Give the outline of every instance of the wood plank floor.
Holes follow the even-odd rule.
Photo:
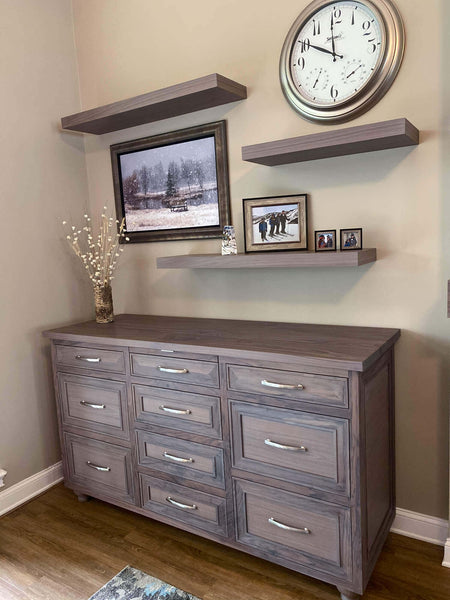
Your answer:
[[[0,600],[85,600],[125,566],[129,564],[206,600],[337,600],[340,596],[334,587],[236,551],[98,501],[79,503],[72,492],[59,485],[33,501],[0,519]],[[441,566],[443,551],[441,547],[391,534],[382,554],[365,595],[364,600],[450,600],[450,570]]]

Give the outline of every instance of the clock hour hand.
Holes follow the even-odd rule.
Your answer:
[[[343,55],[336,54],[336,53],[329,50],[325,48],[320,47],[312,44],[309,44],[308,47],[313,48],[317,50],[331,55],[334,57],[344,58],[343,57]]]

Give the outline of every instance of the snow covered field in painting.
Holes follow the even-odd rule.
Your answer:
[[[126,216],[126,226],[128,232],[174,229],[204,226],[215,226],[219,225],[219,218],[218,205],[213,203],[208,203],[195,206],[189,206],[189,211],[171,211],[170,208],[150,209],[145,209],[129,211]]]

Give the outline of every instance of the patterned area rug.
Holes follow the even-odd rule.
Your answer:
[[[152,577],[141,571],[127,566],[89,599],[92,600],[199,600],[199,599],[184,591],[178,589],[156,578]]]

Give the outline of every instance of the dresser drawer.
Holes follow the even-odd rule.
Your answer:
[[[227,530],[226,499],[217,497],[185,487],[140,474],[140,483],[142,496],[143,508],[155,513],[160,514],[175,520],[218,535],[227,536]]]
[[[350,509],[308,498],[266,486],[235,479],[234,485],[237,508],[237,537],[239,542],[256,549],[264,556],[306,565],[315,569],[343,577],[351,577],[351,528]]]
[[[119,373],[125,373],[125,361],[124,352],[120,350],[108,350],[75,346],[55,345],[56,355],[56,363],[60,366],[84,368],[92,370]]]
[[[90,377],[81,376],[64,373],[58,373],[58,381],[60,394],[62,419],[64,425],[74,426],[124,439],[129,439],[129,431],[127,409],[127,392],[125,383]]]
[[[223,450],[196,443],[156,434],[138,431],[137,436],[139,465],[172,474],[190,480],[221,488],[225,488],[224,475]]]
[[[240,469],[295,483],[341,493],[349,493],[349,463],[348,456],[349,442],[348,423],[345,419],[315,415],[297,411],[230,401],[232,426],[233,466]]]
[[[199,434],[214,438],[221,438],[220,398],[162,388],[140,385],[133,385],[133,393],[134,411],[136,422],[144,424],[158,425],[186,432]]]
[[[245,392],[305,401],[328,406],[344,408],[348,407],[348,386],[346,378],[324,376],[290,371],[232,365],[227,365],[228,389],[239,392]]]
[[[165,380],[218,388],[219,386],[219,378],[218,363],[199,360],[142,354],[136,353],[130,353],[132,375],[143,377],[148,377]]]
[[[65,433],[64,436],[70,482],[79,485],[85,493],[91,491],[94,496],[97,491],[101,496],[106,496],[127,502],[134,502],[133,493],[131,462],[131,450],[103,442]]]

